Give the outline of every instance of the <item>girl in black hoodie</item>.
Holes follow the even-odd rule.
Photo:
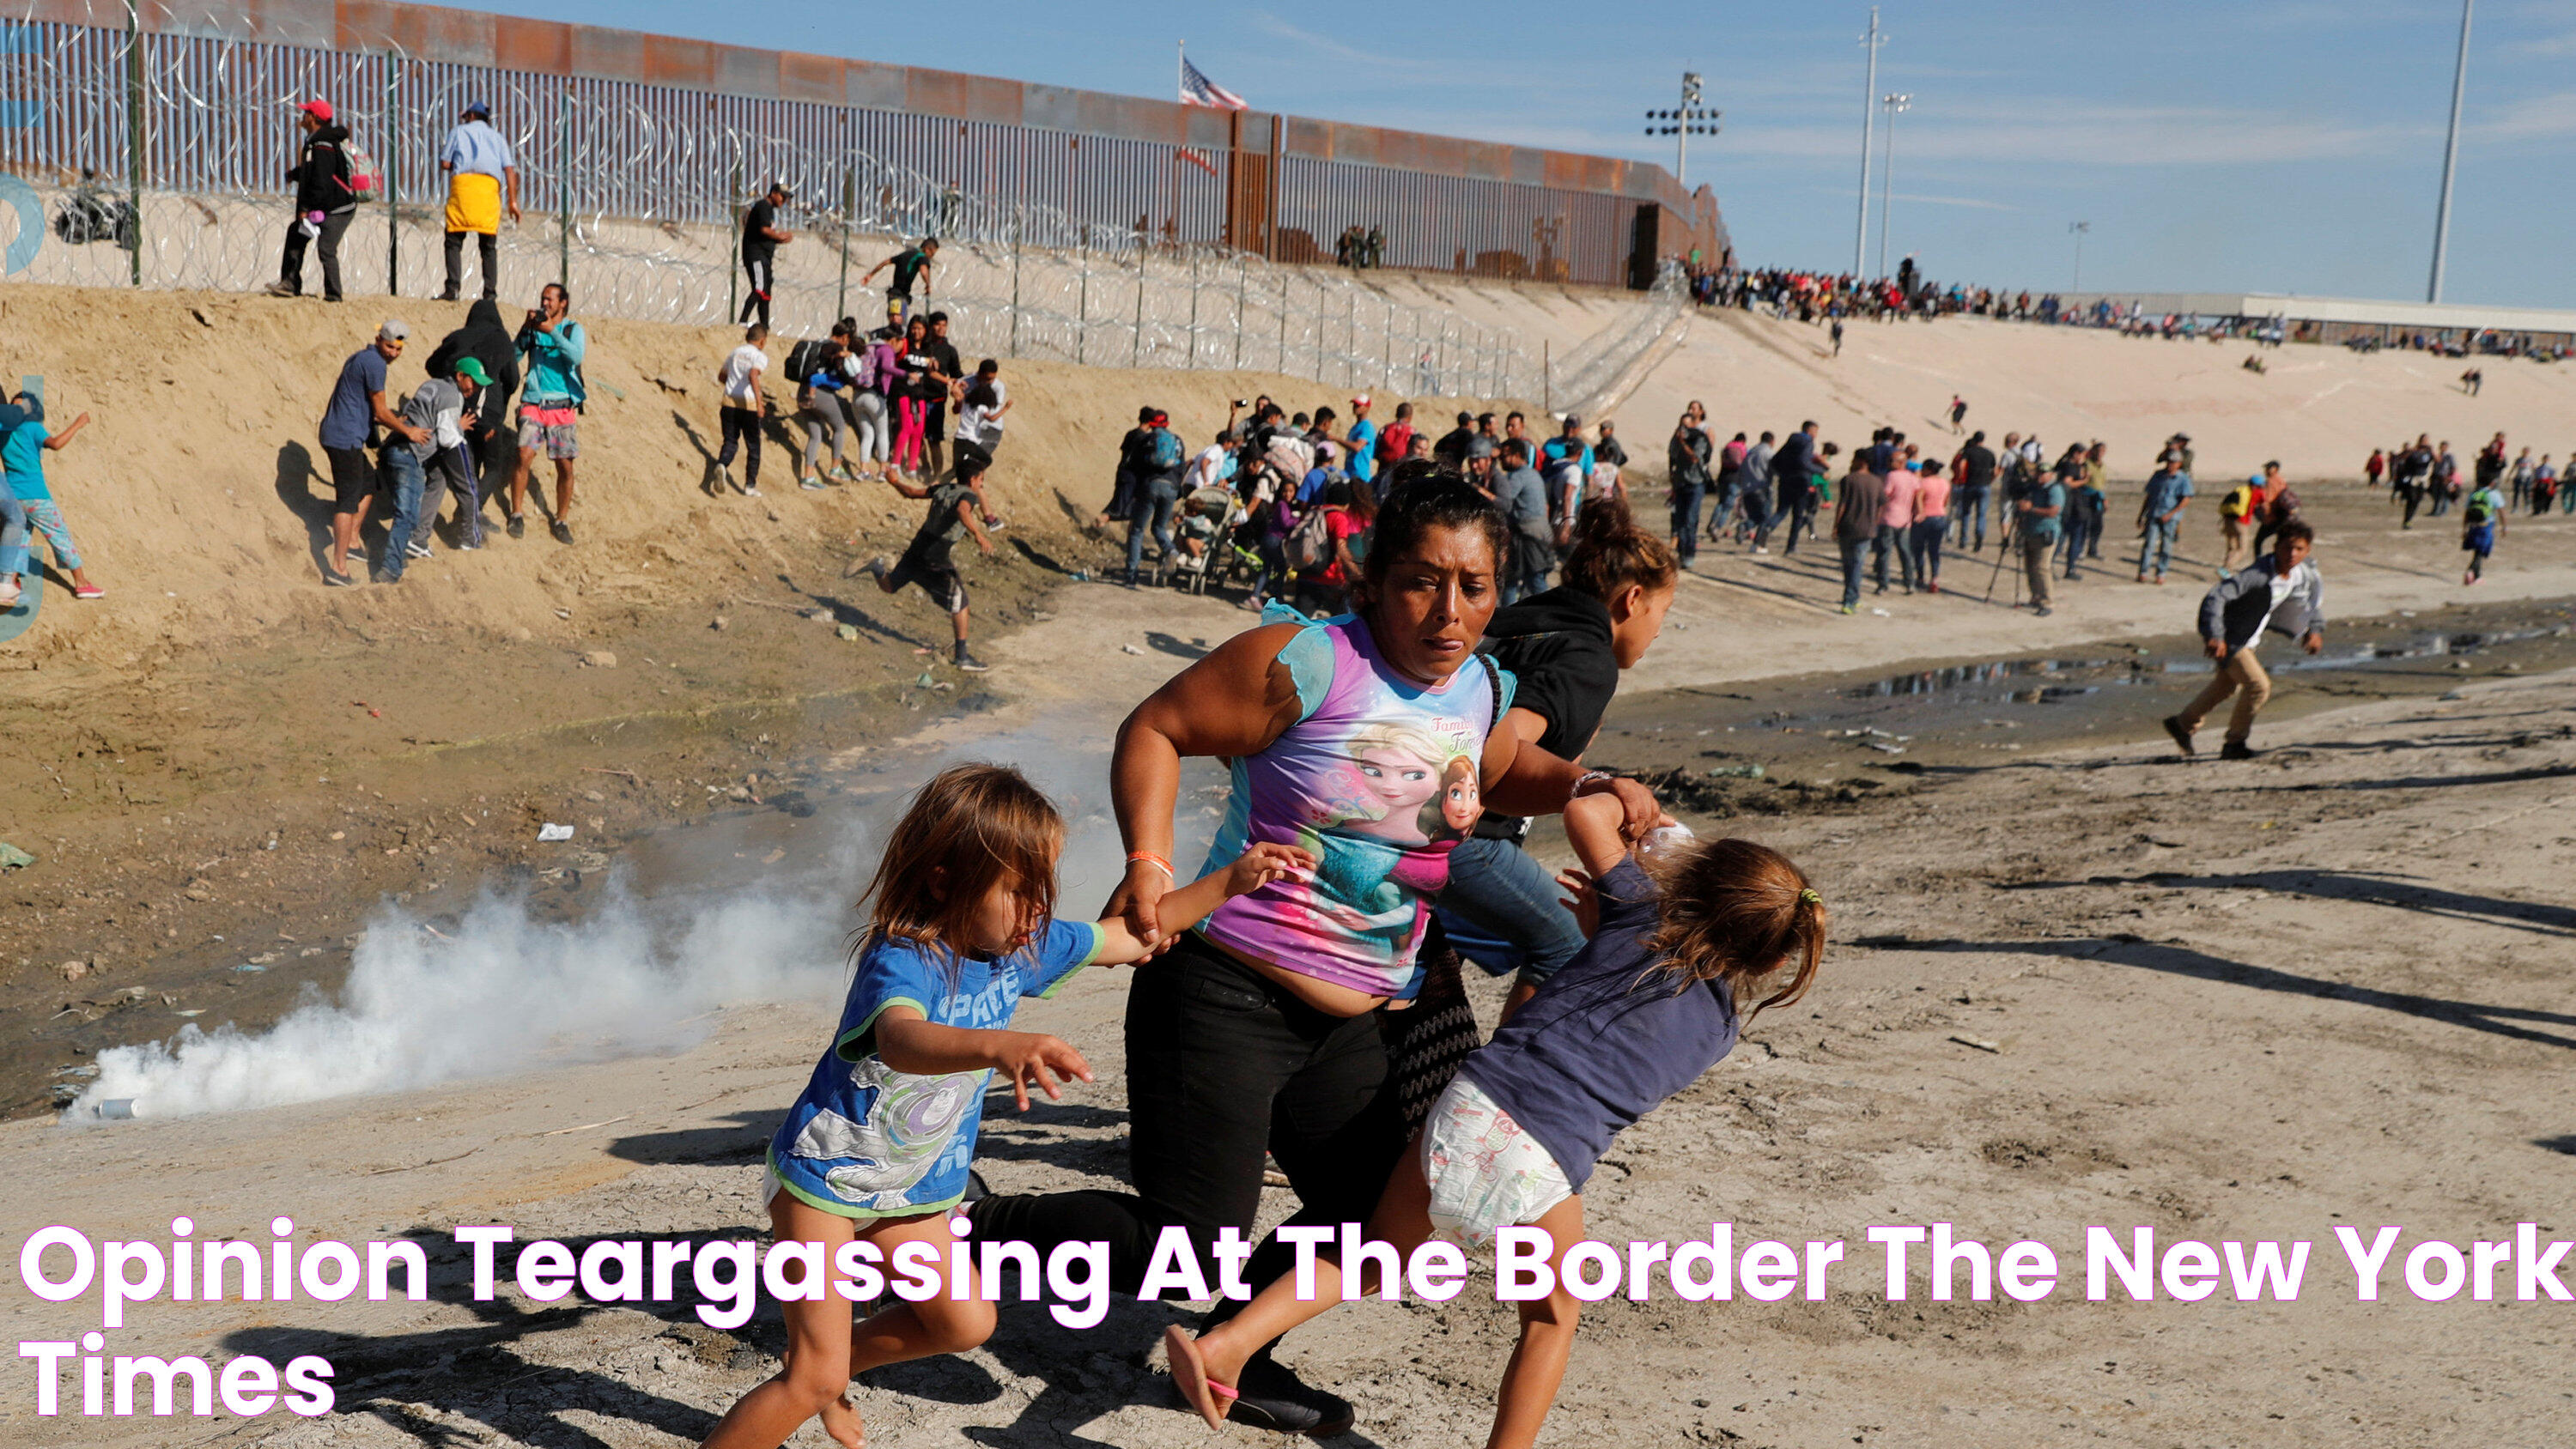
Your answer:
[[[1517,692],[1502,725],[1561,758],[1581,761],[1618,686],[1620,673],[1638,662],[1658,636],[1678,588],[1679,562],[1670,545],[1639,527],[1622,500],[1602,499],[1585,504],[1577,518],[1561,584],[1494,614],[1482,645],[1517,678]],[[1504,1011],[1508,1016],[1585,943],[1549,872],[1523,849],[1530,822],[1489,810],[1450,856],[1450,879],[1437,908],[1454,941],[1498,938],[1519,949],[1521,973]]]

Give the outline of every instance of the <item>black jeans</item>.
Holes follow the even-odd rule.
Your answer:
[[[354,219],[357,209],[353,206],[343,210],[327,213],[316,238],[325,298],[330,301],[342,301],[343,291],[339,259],[339,243]],[[290,222],[284,243],[280,279],[300,294],[302,287],[303,264],[308,243],[299,217]]]
[[[446,300],[459,296],[462,280],[463,244],[469,233],[451,230],[445,233],[444,247],[445,283],[442,295]],[[470,233],[476,238],[482,277],[482,299],[497,299],[497,233]]]
[[[756,488],[762,453],[761,415],[756,409],[726,405],[719,408],[722,442],[717,461],[719,468],[730,467],[739,447],[746,457],[745,488]]]
[[[746,325],[756,319],[764,328],[770,324],[771,295],[774,284],[774,258],[770,256],[755,256],[746,254],[741,260],[750,286],[737,322]]]
[[[1171,952],[1138,969],[1125,1014],[1133,1195],[1096,1190],[985,1198],[972,1209],[978,1239],[1028,1240],[1043,1255],[1061,1241],[1109,1242],[1113,1281],[1120,1292],[1135,1292],[1162,1227],[1176,1223],[1189,1231],[1212,1287],[1219,1281],[1210,1247],[1223,1225],[1247,1231],[1259,1214],[1265,1148],[1288,1176],[1303,1206],[1289,1222],[1298,1226],[1367,1221],[1405,1148],[1400,1109],[1388,1084],[1388,1059],[1379,1012],[1342,1019],[1315,1010],[1193,933]],[[1273,1237],[1263,1242],[1243,1275],[1254,1291],[1288,1271],[1294,1255]]]

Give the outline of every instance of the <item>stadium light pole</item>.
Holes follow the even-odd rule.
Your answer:
[[[1864,94],[1864,126],[1853,273],[1857,277],[1865,270],[1868,214],[1868,184],[1870,169],[1870,153],[1878,95],[1875,80],[1878,52],[1885,39],[1879,28],[1879,9],[1874,5],[1870,11],[1869,31],[1861,40],[1868,52]]]
[[[2449,225],[2464,95],[2467,49],[2470,38],[2473,0],[2463,0],[2463,5],[2448,130],[2437,214],[2436,232],[2427,295],[2428,304],[2442,301]]]
[[[2080,292],[2081,260],[2084,237],[2089,234],[2090,226],[2089,221],[2075,221],[2069,223],[2068,230],[2074,237],[2074,259],[2073,278],[2069,292]]]
[[[1884,278],[1887,274],[1889,224],[1892,213],[1892,160],[1895,117],[1910,108],[1911,96],[1907,94],[1887,94],[1882,103],[1888,111],[1884,154],[1881,169],[1882,195],[1881,199],[1878,274]]]
[[[1686,188],[1686,148],[1689,135],[1716,135],[1720,128],[1716,123],[1721,111],[1700,106],[1703,79],[1700,73],[1687,71],[1682,76],[1681,105],[1678,109],[1650,110],[1644,116],[1651,123],[1644,128],[1647,136],[1670,135],[1677,139],[1675,179]]]

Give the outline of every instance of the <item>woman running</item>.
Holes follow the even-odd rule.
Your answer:
[[[1655,825],[1660,811],[1642,784],[1586,771],[1496,725],[1513,703],[1511,678],[1474,650],[1496,606],[1504,521],[1463,479],[1437,477],[1400,488],[1379,515],[1352,614],[1325,621],[1269,622],[1235,637],[1170,681],[1127,718],[1117,740],[1111,781],[1129,868],[1109,907],[1141,937],[1169,948],[1138,972],[1125,1017],[1132,1177],[1138,1196],[1096,1191],[983,1199],[972,1209],[978,1238],[1109,1242],[1115,1280],[1132,1292],[1163,1226],[1183,1225],[1208,1263],[1220,1229],[1249,1230],[1259,1213],[1266,1149],[1300,1197],[1299,1226],[1365,1220],[1402,1152],[1406,1135],[1390,1081],[1385,1018],[1417,995],[1427,892],[1441,888],[1469,801],[1452,763],[1470,762],[1476,805],[1522,814],[1558,813],[1574,798],[1611,793],[1631,837]],[[1257,840],[1299,846],[1319,860],[1311,879],[1275,881],[1220,908],[1197,930],[1169,937],[1160,904],[1176,880],[1171,858],[1182,759],[1195,755],[1232,761],[1232,805],[1211,853],[1229,860]],[[1349,1428],[1351,1405],[1302,1384],[1262,1349],[1237,1376],[1236,1422],[1321,1436]],[[1292,1256],[1272,1239],[1252,1256],[1244,1281],[1259,1286],[1284,1273]]]

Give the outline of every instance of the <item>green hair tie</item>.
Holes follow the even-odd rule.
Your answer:
[[[1822,905],[1822,900],[1820,893],[1812,888],[1805,888],[1800,893],[1800,898],[1804,903]]]

